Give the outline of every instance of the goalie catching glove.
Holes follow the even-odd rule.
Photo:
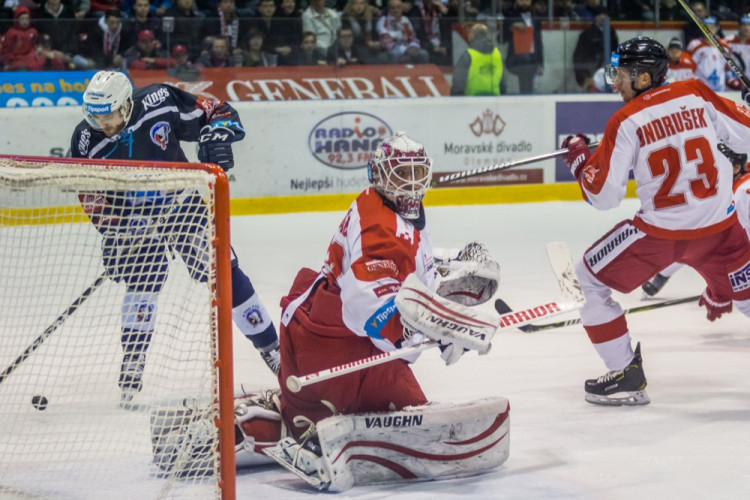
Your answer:
[[[239,123],[228,121],[221,121],[204,126],[200,132],[199,141],[198,158],[200,162],[217,164],[226,172],[234,166],[233,154],[231,143],[243,138],[245,134]]]
[[[493,297],[498,288],[500,280],[500,267],[483,244],[478,242],[471,242],[461,250],[435,248],[434,253],[437,274],[436,279],[436,286],[437,294],[460,304],[471,306],[485,303]]]
[[[482,354],[489,352],[492,338],[499,325],[494,316],[475,307],[469,307],[441,297],[424,285],[417,276],[411,273],[403,283],[395,299],[395,303],[400,313],[402,323],[407,330],[420,333],[443,344],[443,357],[447,365],[457,362],[464,350],[475,350]]]

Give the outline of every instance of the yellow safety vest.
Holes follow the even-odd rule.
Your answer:
[[[471,58],[471,61],[468,73],[465,95],[469,96],[486,95],[500,95],[500,90],[499,85],[502,77],[503,69],[502,55],[496,47],[492,53],[488,54],[469,48],[468,52]]]

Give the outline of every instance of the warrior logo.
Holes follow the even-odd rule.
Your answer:
[[[151,127],[150,132],[150,137],[152,141],[159,146],[162,150],[166,150],[168,144],[169,138],[169,134],[171,130],[170,124],[164,121],[160,121]]]

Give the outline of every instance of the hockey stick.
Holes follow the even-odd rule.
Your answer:
[[[705,24],[684,0],[677,0],[685,10],[711,44],[713,46],[718,49],[733,72],[735,73],[745,86],[746,89],[750,89],[750,81],[735,61],[726,50],[719,42],[716,37],[708,28]]]
[[[696,301],[701,297],[698,295],[679,299],[669,300],[627,309],[622,312],[625,314],[630,314],[647,311]],[[531,324],[518,327],[522,332],[530,333],[580,324],[583,321],[578,318],[553,323],[541,324]],[[499,298],[495,303],[495,307],[498,312],[507,312],[511,310],[509,306]]]
[[[444,175],[432,181],[431,186],[434,187],[444,184],[493,172],[497,172],[554,158],[562,156],[568,153],[568,149],[563,149],[524,159],[501,163],[498,163],[475,169]],[[590,149],[598,146],[597,142],[589,144]]]
[[[550,317],[576,310],[583,306],[583,296],[580,290],[580,285],[573,269],[573,264],[567,248],[564,243],[557,242],[548,244],[547,251],[549,260],[564,299],[559,302],[551,302],[515,312],[502,313],[499,322],[499,327],[494,334],[519,327],[541,319]],[[435,340],[429,340],[419,345],[382,353],[317,372],[302,376],[289,375],[286,380],[287,388],[294,393],[299,392],[302,387],[394,360],[408,357],[439,345]]]
[[[47,327],[42,334],[37,337],[25,350],[22,354],[17,357],[0,375],[0,384],[12,373],[54,332],[92,295],[108,278],[106,270],[83,292],[82,292],[74,302]]]

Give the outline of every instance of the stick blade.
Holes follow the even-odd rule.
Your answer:
[[[583,306],[585,299],[582,290],[567,244],[563,242],[551,242],[547,244],[547,252],[548,258],[559,287],[564,299],[573,302],[579,307]]]

